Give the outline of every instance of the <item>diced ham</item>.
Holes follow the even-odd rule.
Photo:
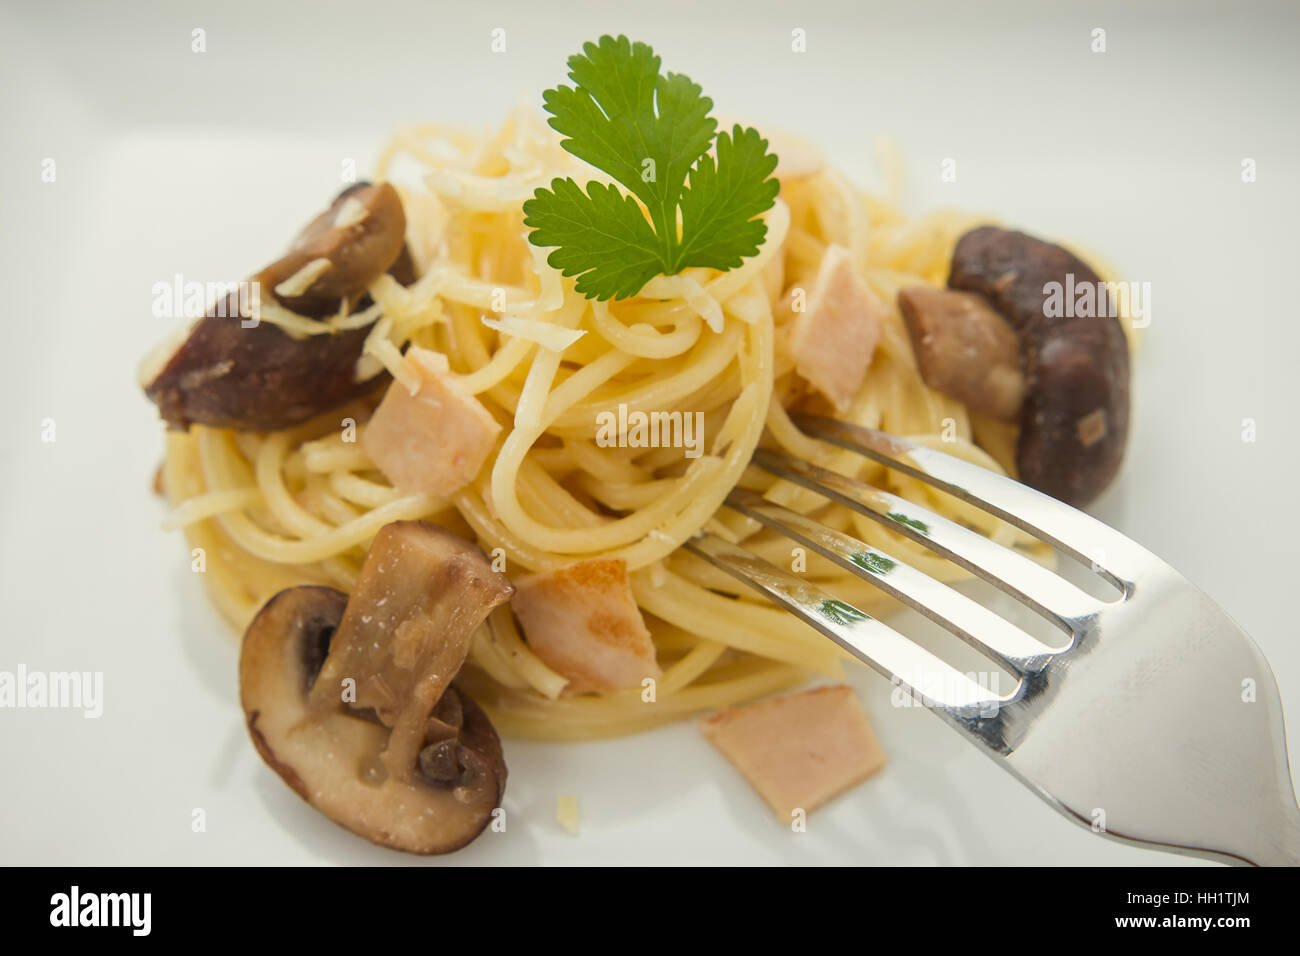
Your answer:
[[[569,680],[566,693],[605,691],[640,686],[643,679],[661,677],[652,640],[632,592],[626,562],[620,559],[592,559],[550,571],[541,572],[517,581],[512,605],[532,650],[551,668]]]
[[[1021,368],[1021,351],[1018,337],[1006,319],[980,294],[917,286],[900,290],[898,300],[922,377],[929,386],[965,404],[975,411],[1002,421],[1017,421],[1026,392],[1026,380]]]
[[[833,245],[824,253],[815,285],[802,312],[796,312],[790,334],[789,347],[798,374],[829,399],[838,411],[845,412],[862,384],[881,335],[885,313],[883,305],[854,268],[847,248]]]
[[[393,381],[362,435],[361,444],[368,456],[396,488],[405,493],[429,493],[445,499],[472,481],[491,452],[501,426],[475,397],[461,391],[451,379],[445,354],[411,346],[404,357],[417,371],[422,382],[414,395],[402,382]]]
[[[822,687],[783,697],[720,711],[701,722],[704,735],[737,767],[782,820],[789,820],[797,808],[807,813],[880,770],[887,760],[870,726],[863,706],[851,688],[839,685]]]

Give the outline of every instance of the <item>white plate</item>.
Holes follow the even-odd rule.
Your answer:
[[[0,609],[0,669],[103,671],[104,716],[45,710],[0,710],[0,863],[408,863],[339,830],[302,804],[253,754],[236,707],[235,641],[204,597],[180,539],[157,530],[163,507],[149,492],[163,431],[134,382],[137,359],[174,324],[151,317],[152,284],[174,276],[238,276],[267,260],[336,187],[344,159],[365,171],[390,126],[423,119],[493,126],[520,98],[535,104],[582,42],[616,29],[653,44],[668,68],[691,74],[725,113],[815,140],[858,181],[872,183],[875,136],[893,135],[906,155],[912,211],[950,203],[1102,251],[1129,279],[1152,283],[1152,320],[1136,370],[1135,428],[1121,482],[1095,510],[1197,580],[1253,634],[1272,663],[1293,721],[1300,720],[1300,655],[1295,626],[1298,327],[1294,305],[1298,198],[1296,12],[1277,9],[1200,18],[1175,8],[946,6],[823,4],[650,3],[598,17],[560,4],[310,3],[294,14],[251,3],[5,7],[0,20],[3,343],[0,347]],[[789,833],[689,723],[631,739],[571,746],[509,742],[508,826],[450,859],[457,863],[1171,863],[1075,829],[923,711],[890,708],[885,682],[865,674],[858,681],[892,762],[880,776],[811,816],[807,834]],[[578,796],[582,834],[567,836],[554,819],[557,795]],[[491,29],[505,28],[507,53],[490,53]],[[1091,30],[1106,29],[1107,53],[1091,53]],[[957,160],[957,182],[940,182],[943,159]],[[206,30],[206,53],[190,52],[193,29]],[[1242,183],[1244,158],[1255,159],[1258,182]],[[794,29],[806,30],[807,53],[791,52]],[[1257,441],[1242,442],[1243,418],[1256,421]],[[44,159],[55,159],[56,181],[41,181]],[[55,420],[55,442],[42,442],[44,419]],[[194,809],[205,811],[206,831],[193,832]]]

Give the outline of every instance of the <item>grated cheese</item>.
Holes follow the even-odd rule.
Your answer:
[[[577,836],[579,832],[579,815],[578,802],[576,796],[570,795],[561,795],[557,798],[556,811],[556,818],[562,828],[571,835]]]
[[[322,257],[311,260],[291,276],[278,284],[274,288],[275,294],[281,298],[293,298],[304,294],[322,274],[332,267],[332,262],[327,258]]]
[[[392,319],[386,315],[377,322],[364,343],[362,358],[357,362],[356,381],[364,381],[363,374],[374,366],[364,361],[368,357],[378,362],[413,395],[419,390],[421,383],[420,376],[407,362],[398,347],[389,337],[392,326]]]
[[[452,169],[432,169],[425,175],[425,183],[432,191],[469,209],[488,212],[498,210],[502,204],[523,202],[532,197],[538,187],[546,185],[547,179],[539,174],[500,176],[483,176]]]
[[[497,321],[485,315],[480,318],[484,325],[503,334],[533,342],[553,352],[560,353],[576,342],[586,334],[585,330],[573,330],[537,320],[508,315]]]
[[[301,339],[312,335],[329,334],[332,330],[327,323],[308,318],[285,308],[275,301],[267,299],[260,299],[251,311],[253,317],[259,322],[266,322],[276,325],[294,338]]]
[[[354,197],[349,197],[342,203],[333,223],[333,228],[343,228],[359,222],[365,219],[368,213],[364,205]]]

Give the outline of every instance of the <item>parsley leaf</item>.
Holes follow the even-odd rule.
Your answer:
[[[715,143],[716,122],[709,114],[713,104],[686,75],[660,72],[660,60],[647,45],[605,35],[568,60],[574,87],[561,85],[544,93],[544,104],[567,151],[604,171],[632,195],[624,195],[615,187],[591,182],[585,192],[570,178],[553,180],[549,188],[539,188],[523,206],[530,242],[540,247],[558,246],[546,261],[567,276],[579,276],[577,290],[591,299],[625,298],[635,294],[656,274],[672,275],[692,265],[728,270],[756,253],[766,235],[766,225],[756,217],[772,206],[780,186],[772,176],[777,160],[756,130],[737,127],[716,136],[716,159],[708,152]]]
[[[772,206],[780,187],[776,179],[770,178],[776,167],[778,157],[766,151],[767,143],[755,129],[735,126],[730,136],[725,132],[717,136],[717,161],[706,154],[690,173],[690,186],[681,196],[683,240],[679,252],[681,266],[703,266],[726,271],[741,265],[743,257],[755,255],[766,234],[766,225],[756,216]]]
[[[588,184],[586,194],[573,179],[557,179],[553,181],[546,212],[535,225],[532,241],[539,246],[559,246],[548,258],[548,263],[566,275],[583,274],[577,284],[578,292],[591,298],[594,292],[605,292],[600,298],[632,296],[660,271],[659,244],[654,232],[634,199],[619,192],[616,187],[594,182]]]

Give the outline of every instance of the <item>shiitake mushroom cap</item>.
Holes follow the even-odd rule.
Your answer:
[[[1021,481],[1066,503],[1082,507],[1095,499],[1112,482],[1125,453],[1130,413],[1129,353],[1125,333],[1107,300],[1099,277],[1093,268],[1067,249],[1024,233],[984,225],[963,234],[954,248],[948,287],[984,295],[1008,321],[1020,338],[1022,365],[1029,385],[1021,413],[1016,466]],[[1090,285],[1098,290],[1092,315],[1050,315],[1046,305],[1052,282],[1066,286],[1068,276],[1076,287]]]
[[[295,336],[270,321],[252,322],[240,312],[240,294],[232,293],[214,305],[197,321],[182,344],[146,372],[145,393],[158,407],[162,418],[173,428],[187,429],[192,423],[243,430],[268,431],[291,427],[374,391],[389,381],[386,371],[357,380],[358,361],[371,326],[315,335]],[[358,183],[341,192],[328,209],[305,227],[289,252],[254,276],[260,298],[277,300],[281,306],[312,320],[337,313],[342,304],[364,307],[367,286],[387,271],[405,285],[414,280],[414,270],[404,242],[406,224],[400,198],[391,184]],[[309,264],[322,258],[330,264],[307,288],[292,296],[279,296],[274,290]],[[349,202],[364,213],[360,218],[339,217]]]

